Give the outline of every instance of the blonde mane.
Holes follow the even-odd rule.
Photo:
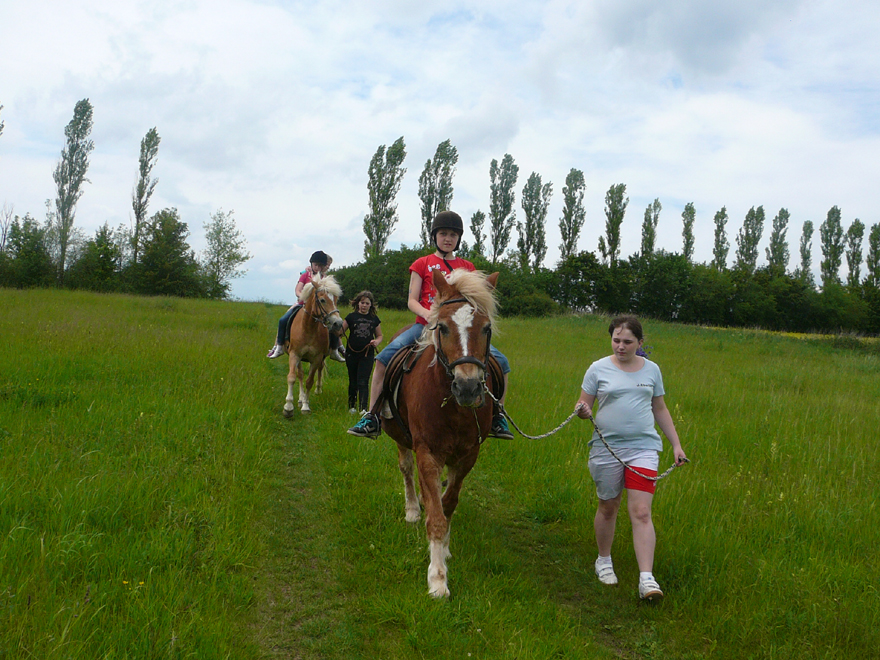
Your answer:
[[[313,277],[312,281],[305,285],[301,293],[300,297],[304,303],[312,296],[316,288],[331,295],[337,300],[342,296],[342,290],[340,286],[333,276],[329,275],[322,277],[319,275]]]
[[[495,325],[497,313],[497,303],[494,290],[486,281],[487,275],[482,271],[468,271],[464,269],[455,269],[447,278],[448,283],[457,291],[457,295],[453,293],[454,298],[463,297],[476,308],[477,312],[486,315],[494,334],[498,334]],[[433,335],[428,329],[435,326],[439,317],[442,304],[449,298],[438,295],[432,305],[427,324],[418,342],[418,350],[423,350],[426,346],[434,344]]]

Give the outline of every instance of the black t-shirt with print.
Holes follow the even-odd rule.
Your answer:
[[[372,354],[372,348],[370,352],[364,350],[375,335],[375,328],[380,325],[380,319],[374,315],[363,315],[358,312],[352,312],[345,319],[349,329],[349,337],[347,350],[360,355]]]

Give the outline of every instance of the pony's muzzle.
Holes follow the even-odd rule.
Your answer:
[[[327,326],[329,331],[336,334],[340,334],[343,330],[343,323],[341,318],[337,315],[336,315],[328,319]]]
[[[457,373],[451,384],[451,391],[458,405],[465,407],[480,408],[484,403],[484,388],[482,374],[478,375],[460,375]]]

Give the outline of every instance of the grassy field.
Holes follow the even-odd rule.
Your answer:
[[[659,540],[654,571],[667,597],[658,607],[639,603],[628,519],[621,514],[614,551],[619,587],[603,587],[593,576],[595,493],[586,466],[588,425],[578,420],[548,440],[488,440],[475,470],[467,479],[452,530],[449,601],[435,602],[426,595],[427,547],[423,526],[403,521],[403,491],[392,442],[349,437],[344,366],[332,363],[324,394],[312,396],[314,414],[283,420],[286,363],[264,359],[282,309],[272,305],[0,289],[0,658],[126,658],[868,658],[880,647],[880,594],[877,429],[880,425],[880,355],[854,339],[814,340],[752,332],[646,323],[647,343],[664,373],[668,404],[692,463],[660,483],[653,510]],[[606,319],[569,317],[543,320],[504,319],[494,341],[513,364],[508,409],[518,424],[532,435],[552,429],[571,412],[587,365],[610,352]],[[408,320],[408,313],[382,313],[386,337]],[[661,471],[672,462],[668,450],[661,458]]]

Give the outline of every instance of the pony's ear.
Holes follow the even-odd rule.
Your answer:
[[[500,275],[497,271],[486,277],[486,281],[492,289],[495,289],[498,276]]]
[[[438,269],[432,271],[433,282],[434,286],[438,293],[438,297],[447,298],[451,297],[453,289],[446,279],[442,272]]]

